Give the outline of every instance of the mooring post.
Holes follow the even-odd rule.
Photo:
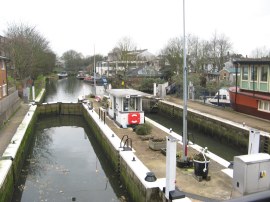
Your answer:
[[[166,153],[166,184],[165,195],[168,200],[169,198],[169,192],[175,190],[176,176],[176,147],[177,139],[172,136],[167,136]]]
[[[260,131],[255,129],[250,129],[249,134],[249,143],[248,154],[252,154],[259,153],[260,147]]]

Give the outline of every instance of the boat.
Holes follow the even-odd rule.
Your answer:
[[[76,77],[76,78],[80,80],[85,80],[83,79],[87,76],[86,75],[85,71],[78,71],[78,73]]]
[[[230,102],[230,98],[228,89],[224,88],[221,88],[215,95],[213,98],[209,98],[208,101],[212,104],[219,106],[228,107],[231,105]]]
[[[58,74],[58,78],[61,79],[69,77],[68,76],[67,72],[63,71],[59,73]]]
[[[265,119],[270,120],[270,58],[261,58],[257,59],[247,58],[243,58],[245,59],[240,59],[233,61],[234,65],[235,65],[240,73],[240,81],[235,83],[239,83],[239,86],[231,87],[229,88],[230,100],[232,108],[237,111],[251,115],[257,117]]]
[[[90,76],[90,75],[86,77],[85,77],[83,81],[92,85],[96,85],[95,84],[99,86],[104,86],[108,84],[107,78],[104,76],[96,76],[94,79],[94,76]]]

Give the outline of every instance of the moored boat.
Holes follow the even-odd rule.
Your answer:
[[[58,78],[61,79],[68,77],[68,76],[67,72],[63,71],[59,73],[58,74]]]
[[[225,106],[223,107],[227,106],[227,107],[231,106],[230,102],[230,98],[229,94],[228,89],[224,88],[221,88],[215,95],[214,97],[209,99],[208,101],[212,104],[220,106]]]
[[[83,79],[87,76],[86,75],[85,71],[78,71],[78,73],[76,77],[76,78],[80,80],[85,80]]]
[[[108,84],[108,82],[105,76],[96,76],[94,79],[94,76],[89,76],[85,77],[83,81],[92,85],[96,85],[95,84],[99,86],[105,85],[104,86]]]
[[[240,78],[239,87],[233,87],[229,88],[230,100],[232,108],[237,111],[241,112],[258,117],[270,120],[270,58],[253,59],[249,58],[242,59],[234,60],[234,64],[237,68],[240,73]]]

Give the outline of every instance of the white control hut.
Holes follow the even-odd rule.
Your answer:
[[[128,126],[142,124],[144,123],[144,112],[142,109],[142,97],[143,97],[149,94],[147,94],[133,89],[110,89],[106,91],[110,94],[109,95],[110,99],[109,100],[108,115],[121,127],[125,128]]]

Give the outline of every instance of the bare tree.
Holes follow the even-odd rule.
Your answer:
[[[169,40],[166,46],[161,50],[160,57],[164,60],[163,65],[161,71],[163,71],[163,76],[164,74],[165,79],[169,80],[174,74],[181,75],[182,75],[182,71],[183,62],[182,57],[183,59],[183,40],[176,37]]]
[[[262,46],[264,47],[259,47],[253,50],[251,56],[255,58],[270,57],[270,49],[267,49],[266,46]]]
[[[5,33],[7,40],[6,49],[9,53],[14,67],[15,67],[17,76],[21,79],[30,76],[34,78],[38,75],[47,72],[47,65],[49,64],[55,66],[55,54],[51,51],[49,47],[49,43],[39,32],[35,30],[35,27],[28,26],[23,24],[18,25],[10,25]]]
[[[211,48],[211,57],[212,63],[214,68],[217,68],[217,71],[220,71],[222,68],[226,59],[225,59],[228,52],[231,50],[232,46],[232,45],[229,40],[224,34],[218,35],[217,36],[217,32],[216,31],[213,35],[212,39],[210,40]]]
[[[228,37],[227,37],[223,34],[221,34],[218,39],[217,48],[217,62],[218,70],[219,72],[222,68],[225,62],[228,58],[227,57],[229,51],[231,50],[232,46],[232,45],[229,40]]]
[[[120,49],[119,50],[119,54],[120,58],[119,59],[124,62],[125,62],[124,71],[124,76],[125,76],[128,69],[128,63],[133,60],[134,62],[136,58],[133,53],[132,55],[132,51],[136,50],[136,46],[132,39],[128,37],[124,37],[118,41],[116,48]]]

